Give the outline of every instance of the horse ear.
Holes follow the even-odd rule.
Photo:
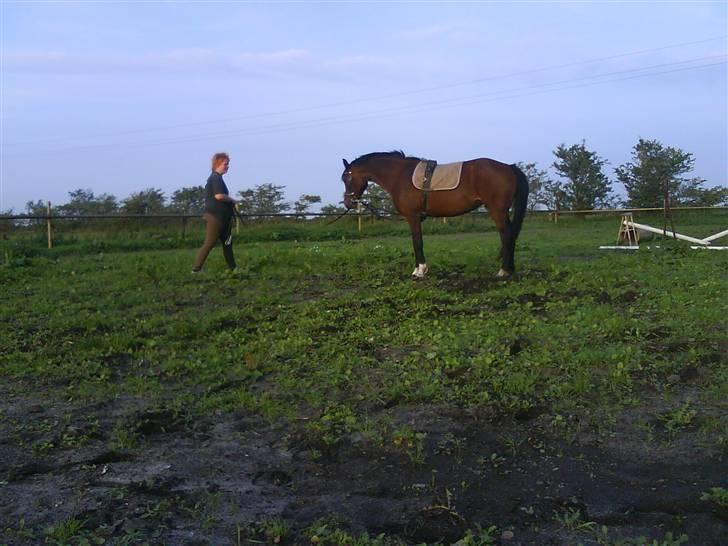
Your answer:
[[[345,169],[349,169],[350,165],[348,161],[346,159],[342,159]]]

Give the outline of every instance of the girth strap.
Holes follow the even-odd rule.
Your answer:
[[[423,220],[427,215],[427,202],[433,175],[437,162],[436,160],[427,160],[425,168],[423,184],[422,191],[423,191],[424,203],[422,218]]]

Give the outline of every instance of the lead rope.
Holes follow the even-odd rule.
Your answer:
[[[326,223],[327,226],[332,224],[340,219],[348,213],[348,212],[353,209],[346,209],[343,213],[339,214],[335,219]]]

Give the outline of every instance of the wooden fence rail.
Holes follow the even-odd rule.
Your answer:
[[[142,214],[120,213],[96,214],[61,214],[53,215],[51,203],[47,202],[46,214],[42,215],[32,214],[0,215],[0,221],[14,221],[41,220],[47,222],[47,230],[48,248],[52,248],[53,242],[53,221],[70,220],[136,219],[164,219],[177,218],[182,220],[184,233],[188,219],[201,219],[201,213],[164,213]],[[619,215],[637,212],[663,212],[663,207],[646,208],[575,210],[532,210],[527,213],[531,215],[546,216],[552,221],[556,223],[561,216]],[[302,219],[324,217],[338,217],[342,213],[241,213],[239,217],[252,219],[275,218]],[[357,217],[358,232],[362,231],[362,217],[397,219],[402,218],[397,214],[377,214],[359,207],[349,213]],[[728,207],[673,207],[672,211],[728,210]],[[478,210],[468,214],[475,215],[488,215],[487,210]],[[442,218],[444,224],[448,218]]]

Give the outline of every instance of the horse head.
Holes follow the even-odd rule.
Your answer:
[[[360,200],[362,195],[366,189],[369,181],[368,176],[359,168],[355,165],[350,164],[346,159],[343,159],[344,169],[341,178],[345,185],[344,204],[347,209],[353,208],[354,204]]]

